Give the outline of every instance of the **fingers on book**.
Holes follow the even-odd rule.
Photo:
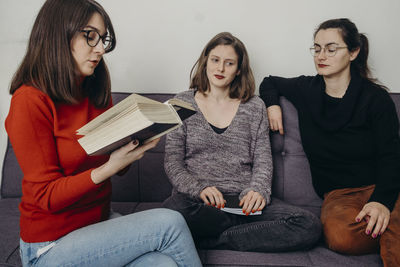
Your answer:
[[[137,94],[132,94],[76,131],[76,135],[83,136],[77,140],[88,155],[100,155],[109,153],[133,140],[138,140],[142,143],[146,143],[162,136],[182,125],[182,121],[196,113],[194,107],[190,104],[184,101],[174,98],[162,103]]]

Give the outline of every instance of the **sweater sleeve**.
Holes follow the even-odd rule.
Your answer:
[[[182,126],[167,134],[166,140],[165,151],[164,165],[166,173],[169,179],[173,186],[178,192],[190,195],[191,197],[198,198],[202,190],[209,185],[199,181],[195,176],[188,171],[185,164],[186,132],[185,122]]]
[[[302,89],[307,86],[307,82],[311,79],[307,76],[302,76],[291,78],[286,78],[275,76],[269,76],[265,77],[260,85],[259,91],[261,99],[263,100],[267,108],[273,105],[279,105],[279,97],[284,96],[296,106],[301,94]]]
[[[96,189],[101,186],[93,183],[90,177],[92,169],[88,169],[75,175],[66,176],[60,166],[58,155],[59,151],[55,141],[54,130],[54,105],[49,98],[41,93],[21,93],[17,91],[12,98],[9,114],[6,121],[6,129],[18,161],[24,174],[23,185],[23,196],[26,200],[30,199],[42,209],[51,212],[57,212],[71,205],[82,197],[86,193]]]
[[[370,201],[374,201],[384,204],[391,212],[400,192],[400,150],[399,127],[399,123],[394,103],[388,94],[384,93],[382,96],[375,98],[370,110],[372,129],[375,142],[377,163],[377,176],[375,189],[369,200]]]
[[[271,150],[270,142],[269,137],[269,131],[268,120],[266,110],[264,106],[260,100],[261,105],[260,106],[259,114],[261,114],[260,119],[256,121],[257,125],[257,130],[255,134],[255,141],[253,157],[253,161],[252,176],[249,187],[243,190],[240,194],[239,198],[242,199],[248,192],[252,190],[257,192],[261,194],[266,201],[267,206],[271,200],[271,186],[272,182],[273,168]]]

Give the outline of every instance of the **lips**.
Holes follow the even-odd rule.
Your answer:
[[[318,64],[318,67],[323,68],[328,66],[329,65],[322,64]]]
[[[92,66],[98,66],[96,65],[100,62],[97,60],[89,60],[90,64],[94,65]]]
[[[216,78],[220,80],[221,79],[226,78],[224,76],[220,75],[214,75]]]

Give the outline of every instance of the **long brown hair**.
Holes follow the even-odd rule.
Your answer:
[[[190,73],[191,81],[190,88],[199,90],[200,92],[205,93],[209,88],[209,83],[206,72],[206,66],[209,54],[210,51],[219,45],[228,45],[233,47],[238,57],[238,69],[240,72],[232,82],[229,91],[230,98],[235,98],[245,102],[253,96],[255,91],[255,83],[252,71],[250,67],[249,58],[244,44],[237,38],[228,32],[223,32],[218,34],[210,40],[203,50],[199,58],[194,65]]]
[[[32,86],[46,93],[54,102],[68,103],[72,104],[77,102],[85,95],[89,96],[92,103],[98,107],[104,107],[109,103],[111,96],[111,85],[110,76],[106,65],[103,58],[99,63],[92,76],[86,77],[82,84],[79,84],[79,76],[76,71],[76,65],[72,55],[70,46],[72,38],[82,29],[86,26],[94,13],[98,12],[103,19],[108,34],[112,39],[111,47],[105,52],[110,52],[115,48],[116,42],[114,30],[110,18],[100,4],[93,0],[47,0],[42,7],[38,14],[32,29],[28,45],[25,56],[21,63],[12,80],[10,88],[10,94],[13,94],[20,86],[24,84]]]

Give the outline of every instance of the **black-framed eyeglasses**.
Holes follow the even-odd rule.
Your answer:
[[[106,54],[111,49],[112,43],[112,37],[107,35],[102,36],[95,30],[80,30],[80,32],[85,33],[85,38],[86,36],[87,43],[90,47],[94,47],[98,45],[99,41],[102,40],[103,46],[105,50]]]
[[[328,57],[332,57],[336,55],[338,49],[347,48],[347,46],[340,46],[337,44],[333,43],[331,44],[327,44],[327,45],[322,47],[319,45],[315,45],[310,48],[311,55],[315,57],[319,55],[323,50],[325,53]]]

